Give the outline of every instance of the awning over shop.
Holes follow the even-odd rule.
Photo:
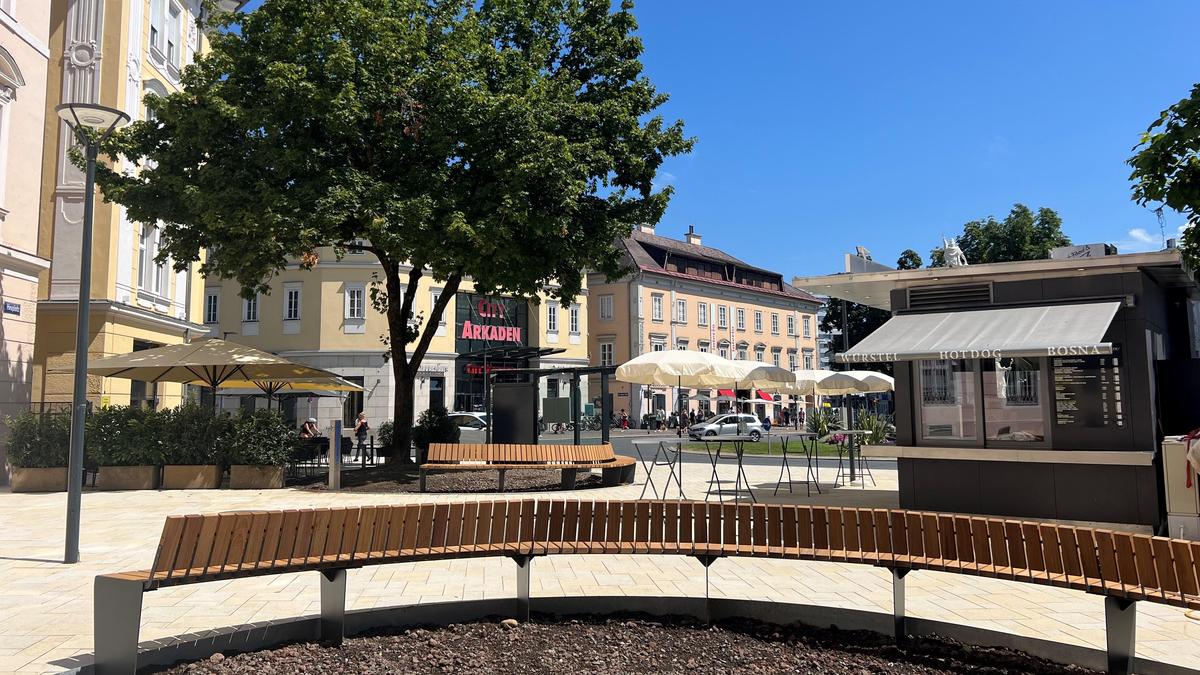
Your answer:
[[[731,389],[718,389],[718,397],[723,397],[734,398],[736,393]]]
[[[836,356],[837,362],[848,363],[888,362],[928,359],[966,359],[1049,356],[1102,355],[1112,353],[1112,344],[1103,342],[1104,335],[1122,303],[1114,301],[1093,303],[987,309],[965,311],[899,315],[888,320],[884,325],[846,352]]]
[[[774,396],[766,391],[760,389],[756,392],[758,399],[770,402],[774,402]]]

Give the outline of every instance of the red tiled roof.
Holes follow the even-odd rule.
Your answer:
[[[638,268],[645,272],[692,280],[699,282],[734,288],[745,291],[754,292],[811,302],[817,304],[823,304],[816,297],[785,282],[783,286],[784,290],[780,291],[747,285],[734,282],[667,270],[655,264],[648,265],[640,264]]]

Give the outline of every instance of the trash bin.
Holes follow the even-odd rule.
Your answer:
[[[1168,536],[1196,540],[1200,540],[1200,480],[1196,476],[1196,472],[1200,467],[1191,466],[1192,484],[1188,488],[1187,442],[1181,437],[1166,437],[1162,443],[1164,480],[1166,495]]]

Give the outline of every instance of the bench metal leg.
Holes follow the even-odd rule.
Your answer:
[[[419,492],[424,493],[426,490],[426,485],[427,473],[425,469],[419,469]]]
[[[320,634],[320,640],[325,643],[340,645],[344,639],[345,631],[345,604],[347,571],[343,569],[321,571],[320,599],[321,605]]]
[[[507,470],[503,469],[498,470],[499,475],[498,482],[498,491],[502,493],[505,491],[505,482]]]
[[[1133,673],[1136,644],[1136,601],[1113,597],[1105,597],[1105,610],[1108,672],[1126,675]]]
[[[97,576],[94,585],[94,637],[95,671],[98,675],[134,673],[137,668],[138,647],[143,588],[142,582],[101,576]]]
[[[562,469],[561,484],[561,490],[574,490],[576,486],[577,476],[577,469]]]
[[[704,617],[705,623],[711,623],[712,617],[710,606],[710,597],[709,568],[718,557],[714,555],[695,555],[694,557],[705,567],[705,615]]]
[[[907,633],[905,607],[905,576],[912,570],[903,568],[892,568],[893,582],[893,608],[895,640],[900,644],[907,639]]]
[[[530,614],[530,596],[532,555],[519,555],[511,557],[518,567],[517,574],[517,596],[519,607],[520,621],[528,621]]]

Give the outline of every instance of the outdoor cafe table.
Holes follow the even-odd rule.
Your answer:
[[[821,491],[819,484],[819,467],[817,463],[817,434],[804,432],[783,431],[782,433],[769,433],[763,438],[767,443],[768,455],[772,439],[778,439],[782,451],[781,470],[774,494],[778,495],[779,488],[784,482],[785,471],[787,476],[788,492],[791,493],[793,484],[802,483],[806,485],[806,495],[810,497],[812,486],[816,485],[819,495]],[[790,451],[795,454],[803,453],[806,461],[806,472],[804,480],[794,482],[790,469],[789,458],[789,442],[796,438],[799,442],[799,448],[793,447]]]
[[[672,479],[676,482],[679,494],[679,499],[686,499],[681,482],[682,465],[681,458],[682,446],[685,440],[681,438],[666,438],[655,440],[633,441],[635,450],[646,474],[646,479],[640,499],[644,498],[649,487],[655,499],[665,499]],[[658,488],[653,481],[653,474],[655,467],[664,466],[667,470],[667,475],[660,496]],[[653,445],[653,453],[649,452]]]
[[[868,433],[864,430],[836,430],[830,435],[842,435],[845,439],[845,446],[848,465],[848,484],[860,479],[864,489],[866,476],[870,475],[870,471],[860,459],[857,473],[855,462],[862,443],[862,437]],[[839,464],[838,475],[835,479],[835,487],[843,474],[841,460],[839,456]],[[870,478],[874,484],[873,474]]]
[[[715,492],[720,500],[726,494],[733,494],[735,501],[743,491],[750,497],[751,503],[756,501],[751,488],[749,480],[745,473],[743,464],[744,452],[744,446],[746,442],[754,442],[758,439],[747,436],[719,436],[705,436],[700,439],[704,444],[709,457],[712,469],[712,475],[709,483],[714,486],[705,494],[705,502]],[[734,481],[721,480],[718,475],[718,465],[721,451],[725,444],[732,445],[736,458],[736,472]],[[731,490],[722,489],[721,484],[733,482],[735,487]],[[741,488],[744,480],[745,488]]]

